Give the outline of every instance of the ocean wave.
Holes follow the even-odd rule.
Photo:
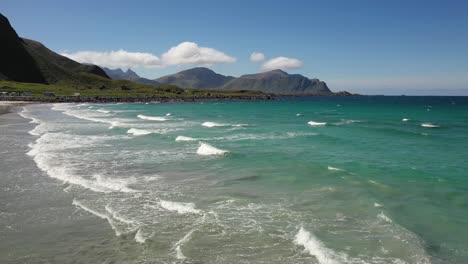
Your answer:
[[[111,227],[114,231],[116,236],[121,236],[122,234],[122,232],[118,229],[117,225],[113,219],[111,217],[104,213],[102,213],[89,207],[85,205],[81,202],[75,199],[74,199],[72,203],[74,205],[102,219],[107,220]]]
[[[111,113],[110,112],[110,111],[103,109],[99,109],[95,111],[102,113],[107,114]]]
[[[29,119],[30,119],[32,120],[28,123],[40,123],[40,120],[30,115],[31,112],[25,107],[23,107],[22,111],[18,113],[18,114],[24,118]]]
[[[136,180],[134,177],[126,178],[113,178],[105,177],[99,174],[97,174],[93,176],[96,180],[96,184],[99,186],[104,188],[108,190],[120,192],[137,192],[137,190],[132,189],[127,186],[136,182]]]
[[[327,166],[328,170],[333,171],[345,171],[343,169],[335,168],[337,167],[328,166],[328,168]]]
[[[383,213],[383,211],[382,211],[376,216],[380,219],[386,222],[391,223],[393,222],[390,218]]]
[[[182,260],[186,259],[186,257],[183,253],[181,247],[190,240],[195,229],[192,229],[181,239],[175,243],[173,247],[175,252],[176,258],[180,260]]]
[[[153,116],[149,116],[143,115],[139,114],[141,115],[137,115],[137,117],[144,120],[155,121],[167,121],[168,119],[164,117]]]
[[[422,127],[431,128],[437,128],[441,126],[430,123],[422,123],[421,125]]]
[[[229,136],[219,137],[209,138],[200,140],[213,140],[220,141],[218,140],[227,141],[231,141],[252,140],[276,140],[289,139],[298,137],[309,136],[315,136],[319,134],[315,133],[311,133],[293,132],[287,132],[287,133],[275,135],[276,134],[238,134]]]
[[[143,244],[147,241],[146,240],[153,236],[153,233],[149,234],[149,235],[144,233],[142,230],[142,228],[139,228],[134,237],[134,238],[137,243]]]
[[[163,208],[169,211],[173,211],[178,213],[181,214],[200,214],[202,211],[198,209],[195,209],[195,204],[193,203],[189,203],[175,202],[171,201],[161,200],[159,204]]]
[[[197,139],[191,137],[181,136],[176,136],[178,137],[174,140],[177,141],[196,141]]]
[[[106,212],[110,214],[113,218],[118,220],[123,223],[125,223],[131,225],[135,224],[136,222],[136,221],[128,219],[120,215],[120,213],[112,208],[108,203],[105,207]]]
[[[47,127],[46,123],[42,123],[36,126],[36,127],[29,131],[27,132],[31,135],[36,136],[40,136],[42,134],[46,133],[46,131],[47,131],[45,127]]]
[[[132,134],[136,136],[148,135],[153,133],[152,131],[148,130],[132,128],[127,131],[128,134]]]
[[[54,104],[51,110],[59,111],[66,115],[80,119],[93,122],[100,123],[109,124],[109,130],[118,127],[128,127],[128,124],[123,123],[124,119],[118,119],[112,118],[114,119],[103,117],[103,114],[96,113],[96,111],[82,109],[78,109],[75,105],[71,104],[67,104],[61,103],[63,104]]]
[[[326,122],[321,122],[309,121],[307,124],[311,126],[324,126],[328,123]]]
[[[411,119],[405,118],[404,118],[403,117],[402,122],[407,122]]]
[[[341,125],[346,125],[356,123],[361,123],[364,121],[358,120],[345,120],[343,119],[342,121],[335,123],[332,124],[340,126]]]
[[[228,153],[228,151],[216,148],[206,143],[201,143],[199,148],[197,150],[197,154],[200,155],[223,155],[227,153]]]
[[[87,177],[76,174],[76,162],[71,161],[69,162],[63,162],[63,150],[70,149],[77,149],[95,145],[98,142],[109,139],[109,137],[96,136],[81,137],[74,135],[59,133],[46,133],[37,139],[35,143],[28,146],[32,149],[25,154],[32,157],[39,169],[45,172],[51,177],[62,181],[66,183],[77,185],[96,192],[110,193],[111,192],[137,192],[126,185],[134,183],[135,178],[121,179],[113,179],[97,174],[92,177]],[[114,139],[115,137],[110,138]]]
[[[201,124],[202,126],[209,127],[218,127],[229,126],[229,124],[218,123],[214,122],[205,122]]]
[[[223,123],[209,122],[205,122],[200,125],[211,128],[214,127],[224,127],[228,126],[235,127],[241,127],[248,126],[248,124],[231,124]]]
[[[164,134],[172,132],[182,130],[179,128],[170,128],[152,129],[142,129],[132,128],[127,131],[127,134],[131,134],[135,136],[140,136],[152,134]]]
[[[309,254],[316,257],[319,263],[324,264],[337,264],[341,263],[337,257],[335,252],[325,247],[321,241],[315,237],[312,233],[301,227],[295,237],[294,243],[298,245],[303,246]]]

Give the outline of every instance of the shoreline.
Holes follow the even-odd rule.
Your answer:
[[[0,115],[9,114],[7,113],[12,113],[12,109],[19,106],[23,106],[32,104],[36,104],[39,102],[25,101],[16,101],[12,100],[4,101],[0,100]]]
[[[0,106],[5,102],[8,104],[22,104],[20,105],[35,103],[122,103],[155,102],[192,102],[207,101],[230,100],[275,100],[277,96],[268,95],[254,96],[250,95],[242,96],[228,96],[212,95],[214,96],[192,97],[179,97],[157,96],[133,97],[125,97],[97,96],[93,97],[73,96],[40,97],[32,97],[16,96],[0,97]]]

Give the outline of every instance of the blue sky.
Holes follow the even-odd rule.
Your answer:
[[[1,0],[0,11],[7,16],[20,36],[40,41],[54,51],[70,55],[81,60],[91,60],[106,63],[115,59],[114,65],[130,63],[136,72],[147,78],[154,78],[199,65],[209,67],[222,74],[237,76],[248,73],[260,72],[278,66],[292,73],[298,73],[326,81],[333,91],[344,90],[373,94],[468,94],[468,2],[458,1],[230,1],[51,1]],[[250,61],[251,52],[264,53],[264,61]],[[186,58],[187,52],[195,54],[201,59]],[[126,53],[109,53],[121,50]]]

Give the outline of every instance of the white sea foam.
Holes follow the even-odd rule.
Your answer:
[[[127,131],[128,134],[132,134],[136,136],[148,135],[149,134],[153,133],[152,131],[148,130],[132,128]]]
[[[195,209],[195,204],[193,203],[186,203],[169,201],[161,200],[159,204],[160,204],[160,206],[169,211],[173,211],[178,213],[181,214],[197,214],[201,213],[201,210],[197,209]]]
[[[302,116],[304,115],[299,113],[295,115],[297,116],[300,117],[298,116]]]
[[[143,115],[139,114],[141,115],[137,115],[137,117],[144,120],[155,121],[167,121],[168,119],[164,117],[153,116],[149,116]]]
[[[122,121],[107,121],[109,122],[106,122],[110,124],[109,129],[120,128],[127,128],[131,126],[131,124],[120,122]]]
[[[315,256],[319,262],[319,263],[324,264],[337,264],[342,263],[338,259],[333,251],[325,247],[322,242],[318,239],[311,233],[302,227],[301,227],[298,233],[296,234],[294,242],[298,245],[303,246],[309,254]]]
[[[206,143],[201,143],[198,149],[197,150],[197,154],[200,155],[223,155],[227,153],[228,153],[228,151],[216,148]]]
[[[166,116],[171,116],[172,114],[171,113],[167,113]]]
[[[336,125],[346,125],[356,123],[361,123],[364,121],[358,120],[347,120],[343,119],[339,122],[333,124]]]
[[[422,123],[421,125],[422,127],[431,128],[437,128],[440,126],[430,123]]]
[[[201,124],[202,126],[209,127],[216,127],[229,126],[229,124],[218,123],[214,122],[205,122]]]
[[[335,168],[337,167],[328,166],[328,170],[333,171],[345,171],[343,169]]]
[[[38,136],[39,136],[44,133],[45,133],[47,125],[45,124],[47,123],[42,123],[38,125],[35,128],[30,131],[27,132],[31,135]]]
[[[40,123],[40,120],[30,115],[31,112],[25,107],[23,107],[22,111],[18,113],[18,114],[24,118],[29,119],[30,119],[32,120],[28,123]]]
[[[309,121],[307,124],[311,126],[324,126],[328,123],[325,122],[321,122]]]
[[[141,244],[144,244],[149,237],[146,236],[143,232],[141,228],[140,228],[135,235],[134,240],[135,238],[135,241]]]
[[[374,207],[381,208],[379,207],[384,207],[380,204],[375,202],[374,205]]]
[[[123,192],[137,192],[137,191],[128,187],[128,185],[136,182],[136,179],[132,177],[124,179],[120,178],[111,178],[102,176],[102,175],[97,174],[93,176],[96,180],[96,184],[99,186],[112,191]]]
[[[109,204],[105,206],[105,208],[106,212],[110,214],[113,218],[123,223],[125,223],[131,225],[135,224],[135,221],[128,219],[122,216],[121,216],[119,212],[115,210],[114,210]]]
[[[74,199],[72,203],[74,205],[102,219],[104,219],[108,221],[111,227],[115,232],[116,236],[120,236],[122,234],[120,230],[118,229],[116,224],[112,218],[106,214],[104,213],[99,212],[83,204],[79,201],[75,199]]]
[[[408,122],[410,120],[407,118],[403,118],[402,121],[404,122]]]
[[[217,137],[202,139],[201,140],[231,141],[252,140],[279,140],[288,139],[305,136],[315,136],[319,134],[315,133],[310,133],[292,132],[288,132],[284,134],[238,134],[227,136],[221,137]]]
[[[127,127],[129,126],[121,121],[127,121],[124,119],[111,119],[107,117],[103,117],[103,115],[90,110],[77,109],[75,105],[71,104],[56,104],[50,109],[57,111],[63,112],[63,114],[74,117],[80,119],[100,123],[109,124],[109,130],[118,127]]]
[[[62,151],[66,149],[77,149],[93,145],[98,142],[108,139],[108,137],[96,136],[80,137],[76,135],[72,135],[60,133],[46,133],[36,140],[36,143],[29,145],[32,149],[26,154],[32,156],[38,167],[45,172],[51,177],[62,181],[66,183],[77,185],[98,192],[110,193],[111,192],[136,192],[126,185],[134,182],[134,178],[122,179],[112,179],[97,175],[93,177],[85,177],[76,173],[76,166],[74,162],[67,163],[62,160],[63,155]]]
[[[103,113],[107,114],[111,112],[110,111],[103,109],[98,109],[97,112]]]
[[[181,247],[190,240],[195,229],[192,229],[181,239],[175,243],[173,247],[175,250],[176,258],[180,260],[186,259],[186,257],[183,253]]]
[[[392,220],[381,211],[377,216],[378,218],[386,222],[390,223],[394,222]]]
[[[178,137],[174,140],[177,141],[196,141],[197,139],[191,137],[181,136],[176,136]]]

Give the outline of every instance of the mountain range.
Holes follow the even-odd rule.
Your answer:
[[[323,95],[332,94],[325,82],[315,79],[310,79],[304,76],[297,74],[289,74],[281,70],[276,70],[255,74],[243,75],[237,78],[219,74],[210,69],[202,67],[197,67],[166,76],[153,80],[142,78],[129,69],[125,72],[120,69],[111,70],[107,68],[103,68],[109,76],[114,79],[124,79],[146,84],[163,85],[175,85],[180,87],[196,89],[236,90],[246,90],[285,95]]]
[[[236,91],[252,91],[283,95],[326,95],[333,94],[328,88],[325,82],[315,79],[311,79],[298,74],[289,74],[281,70],[276,70],[255,74],[243,75],[239,77],[227,76],[217,73],[210,69],[203,67],[194,68],[182,71],[153,80],[141,77],[130,69],[126,71],[119,69],[102,68],[96,65],[82,64],[54,52],[49,49],[39,42],[19,37],[5,16],[0,13],[0,81],[10,81],[27,83],[50,84],[57,84],[77,89],[123,89],[128,90],[137,84],[147,85],[146,90],[163,86],[170,90],[180,87],[199,90]],[[131,81],[126,83],[112,81],[111,79]]]

